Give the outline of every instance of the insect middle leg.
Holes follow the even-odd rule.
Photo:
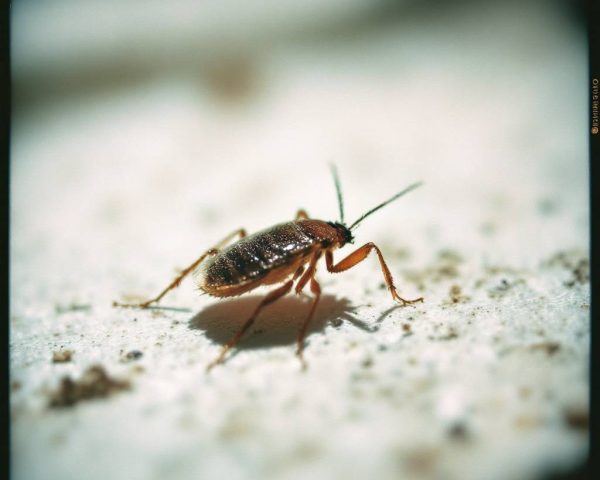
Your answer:
[[[321,295],[321,291],[319,283],[315,280],[316,264],[320,257],[321,252],[319,251],[313,255],[306,273],[301,278],[296,286],[296,293],[300,294],[308,280],[312,283],[310,284],[311,291],[315,297],[308,315],[304,321],[299,332],[298,339],[298,345],[296,354],[298,355],[303,369],[306,369],[307,365],[303,357],[304,341],[309,324],[314,314]]]
[[[285,284],[269,293],[258,305],[250,317],[243,325],[241,329],[225,344],[217,358],[207,366],[207,372],[220,363],[222,363],[228,351],[236,345],[247,330],[251,327],[262,308],[274,302],[286,294],[291,290],[294,281],[296,277],[294,279],[288,280]],[[301,270],[299,270],[299,274],[301,274]]]
[[[230,234],[215,245],[215,246],[204,253],[188,267],[181,271],[179,275],[165,288],[156,297],[138,304],[122,304],[114,301],[112,306],[138,308],[148,308],[151,304],[159,302],[169,291],[179,286],[182,280],[190,273],[194,271],[207,256],[217,254],[219,250],[232,240],[237,237],[243,238],[247,235],[246,230],[242,228]]]
[[[398,301],[405,305],[423,301],[423,296],[409,301],[399,296],[393,282],[393,278],[379,248],[374,244],[370,242],[362,246],[334,265],[333,262],[333,255],[331,251],[326,251],[326,262],[327,270],[332,273],[338,273],[350,269],[365,259],[373,249],[375,250],[380,262],[381,269],[387,286],[391,294],[393,299]]]

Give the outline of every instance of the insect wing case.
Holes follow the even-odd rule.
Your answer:
[[[316,246],[316,239],[300,226],[302,222],[287,222],[272,227],[243,238],[223,249],[216,254],[206,259],[198,268],[195,273],[196,281],[199,288],[209,294],[216,296],[233,296],[246,292],[262,284],[269,284],[281,281],[293,273],[301,264],[306,262],[307,258]]]

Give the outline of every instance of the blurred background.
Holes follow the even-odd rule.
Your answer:
[[[583,16],[578,2],[529,0],[499,2],[404,0],[233,0],[209,1],[19,0],[11,4],[11,51],[13,94],[11,158],[11,373],[21,384],[13,393],[13,453],[15,478],[267,478],[333,478],[538,478],[575,468],[585,457],[587,439],[560,420],[565,406],[587,410],[587,284],[566,293],[544,265],[562,251],[585,262],[588,247],[587,102],[587,50]],[[292,218],[299,207],[317,218],[336,220],[339,213],[328,164],[336,163],[343,186],[348,222],[414,181],[423,180],[425,186],[366,220],[357,233],[358,245],[371,240],[381,246],[407,298],[424,295],[429,302],[415,311],[422,325],[467,325],[467,313],[448,312],[444,302],[452,281],[471,286],[498,265],[508,277],[522,271],[528,287],[518,299],[490,308],[490,296],[470,291],[474,319],[471,347],[447,342],[418,363],[430,331],[415,332],[409,345],[391,340],[384,365],[395,368],[412,354],[424,377],[411,387],[384,368],[374,377],[374,407],[349,394],[367,351],[378,351],[361,330],[333,331],[328,352],[327,361],[299,380],[293,356],[293,331],[288,345],[258,350],[264,359],[244,350],[207,384],[200,368],[217,350],[196,327],[188,350],[176,343],[188,334],[189,312],[167,312],[162,320],[138,311],[145,328],[131,327],[131,313],[110,309],[111,300],[154,293],[173,276],[173,267],[184,267],[227,233],[243,226],[252,232]],[[117,353],[134,341],[156,352],[155,342],[170,327],[160,321],[181,325],[171,347],[144,358],[148,372],[128,398],[71,412],[44,414],[44,396],[66,372],[77,376],[93,360],[127,375]],[[522,362],[537,366],[536,359],[506,364],[499,351],[543,341],[542,329],[573,347],[529,372],[539,394],[528,406],[534,417],[549,404],[557,407],[533,427],[505,428],[520,412],[511,388],[520,388]],[[381,276],[374,261],[359,272],[321,282],[328,293],[353,302],[357,318],[371,322],[393,305],[377,287]],[[472,444],[457,447],[431,432],[445,431],[448,409],[473,417],[480,436]],[[415,281],[415,271],[430,272],[444,250],[454,252],[466,262],[457,279]],[[189,284],[174,292],[167,303],[196,310],[212,304]],[[48,351],[67,345],[78,352],[70,365],[48,365]],[[382,407],[391,388],[400,388],[407,403]],[[448,350],[464,356],[464,363],[448,361]],[[406,318],[406,311],[393,311],[388,323]],[[479,344],[490,351],[479,358],[470,348]],[[90,306],[64,315],[64,305]],[[317,399],[306,402],[307,392],[320,392]],[[457,381],[446,389],[448,375]],[[281,383],[264,382],[283,375]]]

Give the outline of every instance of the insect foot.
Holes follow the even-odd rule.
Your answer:
[[[151,304],[155,302],[156,301],[153,300],[145,302],[138,304],[128,304],[120,303],[116,301],[113,301],[112,305],[113,307],[130,308],[136,308],[145,309],[149,308]]]
[[[410,300],[405,299],[396,294],[395,294],[393,298],[404,306],[411,305],[417,303],[424,303],[424,298],[422,297]]]

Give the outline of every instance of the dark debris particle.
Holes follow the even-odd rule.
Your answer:
[[[123,362],[127,362],[134,361],[139,359],[143,356],[143,352],[142,352],[138,350],[130,350],[132,351],[128,351],[125,355],[124,354],[121,360]]]
[[[466,302],[470,300],[470,297],[463,294],[460,286],[454,283],[450,288],[449,292],[449,296],[450,302],[454,304]]]
[[[528,348],[533,351],[539,350],[544,351],[550,356],[554,355],[555,353],[559,351],[561,347],[560,343],[549,341],[547,342],[542,342],[530,345]]]
[[[112,379],[101,365],[95,365],[88,368],[78,380],[74,380],[68,376],[63,377],[57,390],[51,394],[49,402],[49,408],[60,408],[71,407],[82,401],[98,398],[105,398],[117,392],[130,389],[131,385],[128,381]]]
[[[331,322],[333,326],[337,328],[341,326],[343,322],[342,321],[340,318],[336,318],[331,321]]]
[[[437,258],[434,263],[421,270],[407,270],[403,272],[406,280],[416,285],[417,289],[421,291],[425,289],[426,284],[430,282],[438,283],[449,279],[456,278],[459,274],[458,265],[463,262],[462,257],[456,252],[449,250],[443,250],[437,253]]]
[[[55,305],[55,314],[61,314],[70,312],[83,311],[88,311],[92,309],[91,305],[87,304],[80,304],[72,303],[67,305],[61,305],[59,304]]]
[[[589,261],[586,259],[581,259],[571,270],[573,277],[571,280],[564,282],[565,286],[572,287],[576,284],[584,284],[589,282]]]
[[[59,351],[53,352],[52,361],[54,363],[66,363],[71,361],[73,356],[74,351],[68,350],[61,350]]]
[[[589,427],[589,413],[587,409],[579,407],[580,408],[568,407],[563,410],[563,416],[566,422],[569,427],[575,430],[582,431],[587,431]]]
[[[442,250],[441,250],[437,253],[438,259],[454,263],[460,263],[464,261],[461,255],[457,252],[453,250],[449,249],[444,249]]]
[[[454,440],[462,441],[469,440],[470,434],[466,424],[463,422],[454,422],[450,427],[447,432],[449,437]]]
[[[374,363],[373,358],[369,357],[367,357],[362,361],[361,366],[364,368],[368,368],[372,367]]]
[[[448,341],[453,340],[459,337],[458,333],[456,331],[453,327],[450,327],[445,335],[438,336],[436,337],[430,336],[429,338],[432,340],[444,341]]]
[[[575,250],[562,251],[558,252],[548,259],[542,262],[542,266],[549,267],[558,267],[568,271],[572,277],[563,284],[568,287],[572,287],[576,284],[584,284],[589,282],[589,260],[585,252],[573,249]]]
[[[525,284],[525,280],[518,278],[511,282],[509,282],[506,278],[502,278],[498,284],[488,290],[488,296],[491,298],[496,298],[501,297],[505,295],[515,286]]]

